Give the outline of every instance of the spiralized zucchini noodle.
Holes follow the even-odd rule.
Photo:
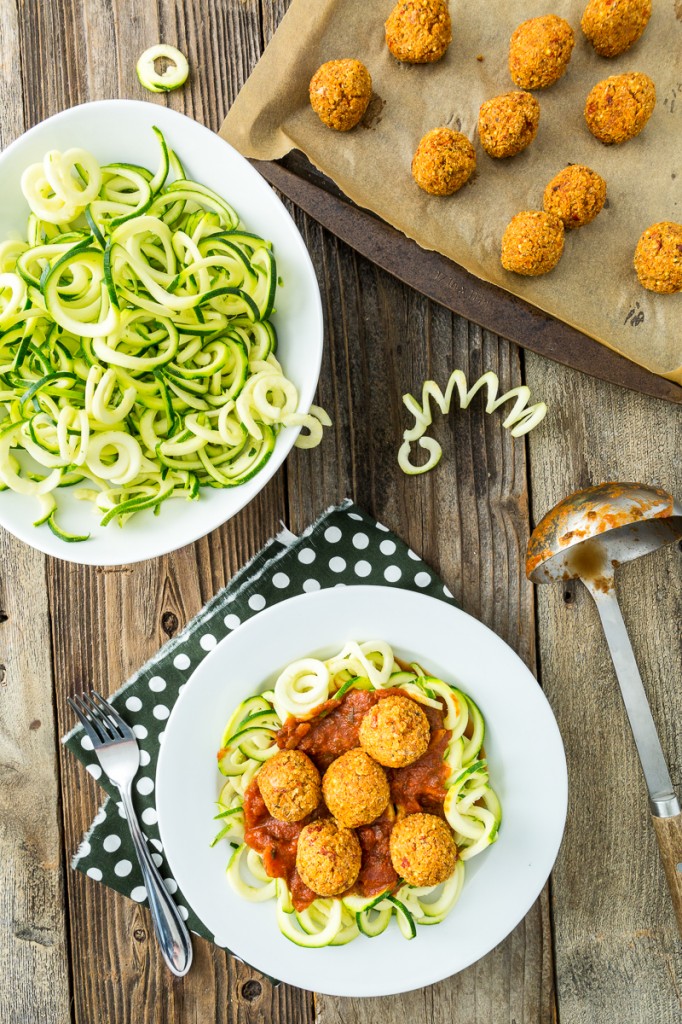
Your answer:
[[[463,887],[466,862],[496,841],[501,820],[500,802],[490,785],[487,762],[482,750],[485,733],[484,718],[473,700],[458,687],[430,675],[415,662],[407,670],[396,661],[391,647],[383,641],[350,642],[336,655],[326,660],[309,657],[293,662],[282,671],[272,689],[245,699],[233,712],[223,734],[218,768],[225,779],[219,794],[216,818],[220,828],[211,845],[227,840],[233,848],[226,874],[235,892],[249,902],[276,901],[276,920],[283,935],[304,948],[345,944],[362,934],[373,937],[385,931],[394,915],[404,937],[414,938],[418,925],[440,924],[455,906]],[[448,769],[443,813],[452,829],[458,852],[454,873],[439,886],[412,886],[399,879],[398,889],[367,898],[359,895],[315,899],[304,911],[296,911],[285,879],[268,877],[261,855],[245,843],[245,792],[264,763],[278,752],[277,734],[289,714],[300,720],[313,717],[320,704],[334,697],[341,698],[353,688],[364,690],[398,688],[421,704],[444,712],[444,726],[451,734],[443,759]]]
[[[270,459],[278,432],[285,426],[306,428],[296,441],[299,448],[317,445],[330,418],[314,405],[308,414],[298,413],[298,393],[276,358],[277,336],[270,318],[274,308],[277,270],[271,243],[245,230],[233,208],[210,188],[187,178],[181,162],[160,131],[153,128],[161,152],[157,171],[122,162],[103,165],[84,149],[54,150],[22,173],[21,188],[30,208],[25,239],[0,242],[0,488],[34,496],[41,506],[36,525],[45,523],[64,540],[85,540],[61,530],[55,520],[58,488],[81,484],[75,497],[92,502],[103,526],[115,519],[121,526],[135,513],[174,498],[197,499],[200,487],[231,488],[251,479]]]
[[[422,405],[410,394],[403,395],[403,403],[415,419],[413,427],[405,430],[398,456],[399,467],[408,475],[416,475],[428,472],[438,464],[442,456],[442,447],[434,438],[423,437],[433,420],[431,400],[437,405],[443,415],[447,415],[451,408],[453,393],[457,389],[460,408],[465,410],[479,390],[487,387],[486,413],[492,413],[509,401],[515,400],[513,407],[503,422],[503,427],[510,430],[512,437],[519,437],[529,432],[540,423],[547,413],[547,406],[543,401],[529,406],[530,390],[524,385],[516,387],[498,397],[499,377],[492,371],[485,372],[468,390],[466,376],[462,370],[456,369],[450,376],[444,394],[434,380],[426,380],[422,387]],[[416,466],[410,461],[412,445],[416,442],[429,453],[429,458],[424,464]]]
[[[170,92],[180,87],[186,82],[189,72],[189,67],[187,59],[183,53],[175,47],[165,44],[157,44],[144,51],[138,60],[136,67],[137,75],[141,85],[152,92]],[[166,64],[164,68],[157,70],[157,62]]]

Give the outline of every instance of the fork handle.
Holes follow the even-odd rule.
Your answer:
[[[188,972],[192,961],[192,946],[189,932],[152,859],[139,825],[132,801],[130,786],[118,786],[124,808],[129,828],[143,877],[154,927],[163,957],[168,967],[175,976],[182,977]]]

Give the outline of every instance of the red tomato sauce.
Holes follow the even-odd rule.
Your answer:
[[[449,770],[442,759],[452,733],[443,728],[444,712],[422,706],[429,720],[431,735],[428,750],[414,764],[398,769],[386,769],[391,792],[391,805],[375,822],[355,829],[362,851],[362,862],[358,879],[350,891],[368,897],[397,886],[398,878],[391,862],[389,843],[396,810],[399,814],[426,812],[443,816],[443,803],[446,793],[444,784]],[[283,749],[299,749],[308,755],[322,774],[338,756],[359,745],[358,735],[362,718],[373,705],[389,694],[409,696],[397,687],[380,691],[351,690],[339,699],[333,698],[320,706],[314,718],[300,721],[289,716],[278,734],[277,743]],[[299,822],[289,823],[274,819],[268,812],[259,790],[256,777],[246,790],[244,804],[246,843],[262,855],[268,876],[286,879],[296,911],[305,909],[317,896],[304,884],[296,869],[296,852],[299,834],[305,825],[318,818],[331,816],[322,800],[313,813]]]

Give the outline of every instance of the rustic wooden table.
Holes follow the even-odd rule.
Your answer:
[[[118,569],[83,568],[46,558],[2,532],[0,539],[0,1020],[6,1024],[278,1021],[283,1024],[422,1021],[457,1024],[669,1024],[682,1018],[682,953],[648,817],[645,790],[595,609],[585,591],[572,584],[533,591],[522,568],[530,524],[569,491],[604,479],[647,480],[682,496],[680,411],[531,356],[422,298],[359,257],[295,211],[318,274],[326,318],[326,347],[318,400],[332,412],[334,428],[315,452],[296,452],[250,507],[210,536],[165,558]],[[537,673],[559,720],[568,756],[570,796],[566,836],[550,883],[523,923],[486,958],[454,978],[402,997],[363,1001],[322,997],[270,983],[204,941],[196,940],[194,968],[184,981],[172,981],[156,948],[147,911],[70,870],[68,862],[102,797],[97,785],[60,746],[59,737],[73,724],[65,696],[83,682],[109,693],[188,620],[279,527],[281,519],[295,531],[347,494],[400,534],[440,572],[463,608],[495,629]],[[4,146],[34,123],[75,103],[118,96],[153,100],[138,84],[133,67],[141,50],[160,39],[175,43],[190,56],[192,75],[184,90],[158,99],[216,129],[283,15],[288,0],[0,0],[0,142]],[[676,786],[682,785],[681,552],[674,547],[624,569],[621,578],[622,603]],[[493,368],[506,389],[525,380],[551,412],[530,439],[513,441],[497,416],[485,416],[479,403],[440,426],[445,458],[435,473],[410,480],[400,473],[393,454],[405,423],[399,396],[429,376],[444,382],[455,366],[472,376]]]

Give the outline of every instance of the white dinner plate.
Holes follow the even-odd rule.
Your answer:
[[[186,899],[217,941],[263,972],[300,987],[341,996],[373,996],[397,993],[428,985],[460,971],[492,950],[522,919],[540,893],[556,857],[563,832],[567,806],[567,772],[562,742],[552,711],[536,680],[515,653],[484,625],[447,603],[408,591],[380,587],[354,586],[320,591],[287,600],[256,615],[223,640],[197,668],[177,702],[166,728],[157,770],[156,793],[160,833],[170,868]],[[489,762],[491,784],[500,798],[503,817],[498,841],[467,864],[462,897],[442,924],[418,928],[416,939],[405,941],[394,920],[384,934],[371,939],[361,936],[344,946],[315,949],[298,948],[277,930],[274,901],[250,904],[234,894],[224,874],[231,850],[227,842],[208,847],[215,833],[216,800],[223,781],[216,768],[216,755],[227,718],[241,700],[270,686],[284,665],[307,654],[330,656],[348,640],[384,639],[390,643],[399,657],[417,661],[432,673],[458,685],[477,702],[486,720],[485,747]]]
[[[303,240],[290,215],[267,183],[237,151],[206,127],[166,107],[141,101],[107,100],[80,105],[53,116],[25,133],[0,155],[0,239],[25,236],[29,208],[20,190],[21,173],[29,164],[39,161],[49,149],[88,148],[100,162],[134,162],[156,170],[159,162],[159,146],[150,128],[156,124],[183,162],[188,176],[212,188],[233,205],[247,229],[272,241],[282,287],[277,290],[274,322],[279,339],[278,356],[285,372],[299,390],[301,412],[309,410],[318,380],[322,355],[323,327],[321,304],[315,273]],[[151,509],[137,514],[121,529],[115,521],[102,528],[90,502],[77,501],[67,488],[58,491],[58,524],[74,534],[91,533],[87,542],[67,543],[54,536],[47,525],[32,527],[40,509],[35,499],[7,491],[0,493],[0,524],[29,545],[56,557],[84,564],[117,565],[159,556],[202,537],[236,514],[265,486],[285,459],[299,432],[289,427],[279,434],[273,454],[260,473],[239,487],[223,490],[202,487],[198,501],[172,500],[164,503],[157,517]]]

